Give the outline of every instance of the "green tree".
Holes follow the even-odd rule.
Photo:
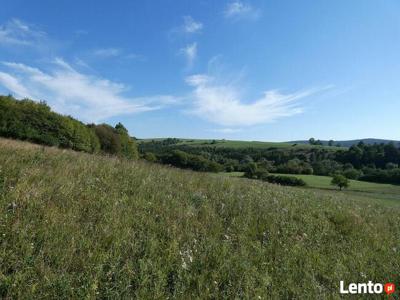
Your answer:
[[[331,184],[339,187],[340,190],[344,189],[342,188],[347,188],[349,185],[349,180],[344,176],[340,174],[335,174],[332,179]]]
[[[157,160],[157,158],[155,154],[151,152],[146,152],[144,155],[144,159],[150,162],[156,162]]]
[[[112,155],[117,155],[121,153],[121,143],[120,136],[116,130],[112,127],[106,124],[102,124],[95,126],[95,132],[100,142],[100,146],[102,151],[105,153],[114,154]]]
[[[119,136],[121,145],[121,152],[122,156],[123,156],[130,159],[138,159],[139,155],[138,152],[138,148],[136,143],[134,139],[129,136],[128,131],[121,123],[118,123],[115,127],[115,129]]]
[[[248,178],[254,178],[256,174],[257,170],[257,164],[253,162],[251,162],[247,164],[244,171],[246,171],[245,172],[244,176]]]

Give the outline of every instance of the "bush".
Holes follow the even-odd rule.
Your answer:
[[[400,168],[398,168],[387,170],[379,169],[365,168],[364,171],[364,175],[359,178],[359,180],[371,182],[385,183],[394,184],[400,184]]]
[[[249,162],[244,168],[244,177],[249,178],[254,178],[256,174],[257,168],[257,164],[253,162]]]
[[[302,179],[291,176],[273,175],[269,175],[265,177],[264,176],[263,180],[268,182],[282,185],[289,186],[306,186],[306,184]]]
[[[195,171],[210,172],[220,172],[224,170],[224,167],[220,164],[216,162],[210,160],[200,155],[189,154],[183,151],[179,150],[174,150],[169,153],[162,156],[160,161],[165,164],[169,164],[181,168],[191,169]]]
[[[151,152],[146,152],[143,157],[144,157],[144,159],[150,162],[156,162],[157,160],[157,158],[155,154]]]
[[[346,178],[356,180],[362,175],[362,172],[353,168],[350,168],[343,171],[343,174]]]

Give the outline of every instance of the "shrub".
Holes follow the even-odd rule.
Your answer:
[[[163,163],[172,165],[180,168],[184,168],[191,169],[195,171],[210,172],[218,172],[223,171],[224,167],[220,164],[216,162],[210,160],[200,155],[189,154],[183,151],[179,150],[174,150],[169,153],[162,156],[160,161]]]
[[[156,162],[157,160],[157,158],[155,154],[151,152],[146,152],[144,155],[144,159],[150,162]]]
[[[359,178],[362,174],[362,172],[353,168],[350,168],[345,170],[344,169],[343,174],[346,178],[355,180]]]
[[[253,162],[249,162],[244,168],[244,177],[249,178],[254,178],[256,174],[257,168],[257,164]]]
[[[302,179],[291,176],[273,175],[269,175],[265,177],[264,176],[263,180],[268,182],[282,185],[289,186],[306,186],[306,184]]]

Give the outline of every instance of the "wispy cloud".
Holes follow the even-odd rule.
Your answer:
[[[11,92],[18,98],[31,98],[33,97],[27,89],[20,82],[17,78],[7,73],[1,72],[0,73],[0,84],[2,84],[7,90]]]
[[[99,48],[101,49],[96,49],[93,51],[93,55],[97,56],[101,58],[106,58],[119,56],[122,52],[122,50],[118,48]]]
[[[36,47],[43,42],[47,35],[42,31],[38,30],[27,24],[18,19],[13,19],[0,26],[0,45],[7,46],[29,46]]]
[[[266,91],[260,98],[252,102],[244,102],[241,98],[235,86],[231,84],[220,84],[213,78],[207,75],[201,74],[186,77],[186,82],[193,87],[192,97],[193,101],[191,112],[202,118],[225,127],[233,127],[250,126],[272,122],[285,117],[289,117],[303,112],[300,101],[302,99],[312,95],[321,90],[316,88],[285,94],[275,90]]]
[[[197,33],[200,33],[204,27],[202,22],[198,21],[196,21],[193,17],[189,16],[183,16],[183,24],[176,26],[169,30],[167,34],[168,38],[168,39],[173,40],[178,37],[186,36],[190,36]]]
[[[109,59],[116,58],[132,60],[144,61],[145,57],[142,55],[134,53],[127,53],[124,49],[120,48],[111,47],[107,48],[101,48],[95,49],[89,54],[96,58],[103,59]]]
[[[192,67],[193,64],[197,56],[197,43],[195,42],[191,44],[190,44],[185,47],[180,49],[180,53],[184,55],[186,59],[187,66],[188,68]]]
[[[239,132],[240,132],[243,130],[239,128],[215,128],[217,129],[213,129],[210,131],[214,132],[226,134],[233,134]]]
[[[21,98],[27,97],[37,100],[46,100],[52,108],[61,113],[72,115],[88,122],[98,122],[117,115],[137,113],[158,109],[166,105],[176,101],[175,97],[167,95],[158,95],[147,97],[139,97],[133,98],[122,95],[128,88],[122,84],[113,82],[105,79],[81,73],[76,70],[69,64],[61,59],[56,59],[53,63],[50,71],[48,72],[23,64],[11,62],[4,62],[3,65],[11,71],[7,72],[0,72],[0,84],[10,92]]]
[[[260,15],[260,11],[249,4],[238,0],[228,3],[224,11],[224,15],[226,18],[235,19],[245,19],[243,18],[252,19],[257,19]]]
[[[202,31],[203,25],[201,22],[196,21],[190,16],[184,16],[183,19],[184,19],[184,23],[182,28],[184,32],[189,33],[194,33]]]

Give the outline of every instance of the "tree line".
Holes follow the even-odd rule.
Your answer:
[[[139,155],[136,141],[130,137],[126,128],[119,122],[115,127],[105,124],[85,124],[69,116],[64,116],[54,112],[50,108],[45,102],[37,102],[27,99],[17,100],[11,96],[0,96],[0,136],[10,138],[28,141],[44,145],[53,146],[91,153],[102,153],[120,156],[132,159],[137,159]]]
[[[264,170],[270,173],[299,174],[311,174],[329,176],[340,174],[347,178],[374,182],[400,184],[400,150],[392,143],[367,145],[362,142],[349,148],[320,147],[250,148],[217,147],[211,142],[207,144],[193,146],[184,144],[178,139],[167,139],[159,141],[155,140],[139,143],[139,150],[145,158],[150,155],[153,161],[165,163],[165,157],[178,150],[185,153],[189,156],[193,155],[200,156],[209,161],[218,164],[218,168],[228,172],[246,172],[252,164],[256,165],[258,170]],[[171,160],[166,163],[181,167]]]
[[[393,143],[368,145],[362,142],[347,149],[340,149],[333,147],[320,147],[254,148],[250,147],[242,148],[216,147],[214,142],[194,146],[186,145],[179,139],[166,139],[140,143],[139,148],[134,138],[130,137],[126,128],[120,122],[114,127],[107,124],[85,124],[69,116],[65,116],[51,111],[50,107],[44,102],[37,102],[27,99],[17,100],[11,96],[0,96],[0,136],[33,142],[50,146],[54,146],[92,153],[102,153],[115,155],[132,159],[138,159],[139,155],[149,161],[172,165],[176,167],[208,172],[246,172],[255,165],[258,171],[265,173],[260,177],[267,179],[267,173],[301,174],[310,174],[330,176],[340,174],[349,179],[355,179],[374,182],[400,184],[400,150]],[[280,179],[270,177],[271,181]],[[316,145],[318,141],[311,140]]]

